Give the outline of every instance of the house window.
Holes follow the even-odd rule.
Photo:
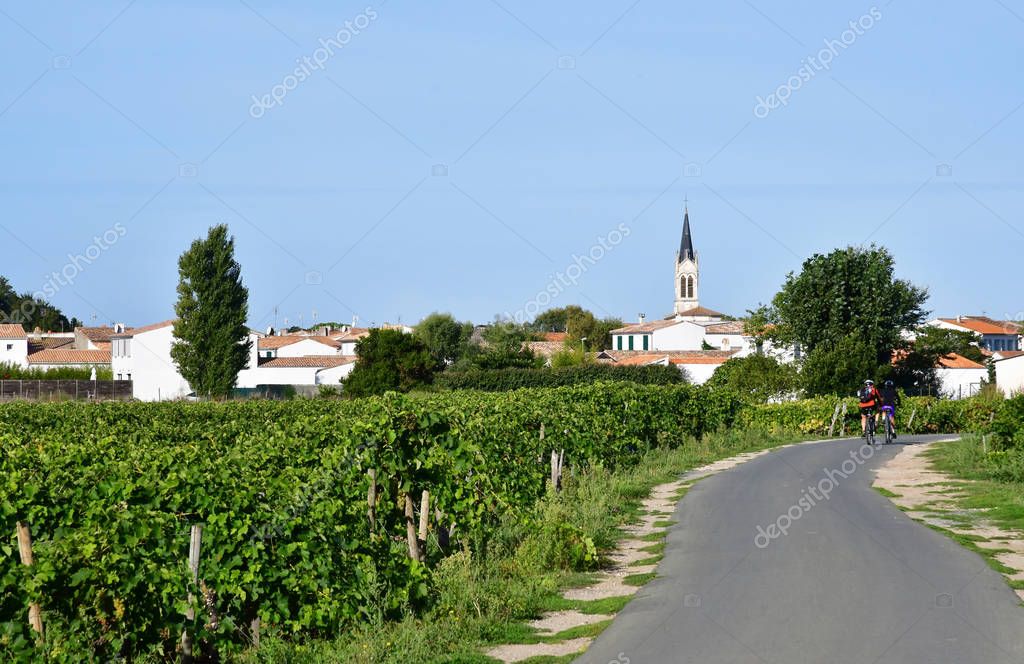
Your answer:
[[[630,350],[634,350],[634,338],[631,334],[628,338],[628,349]]]
[[[643,350],[649,350],[649,335],[644,335],[643,338]]]
[[[132,376],[129,372],[126,376],[126,380],[130,381],[132,380]]]
[[[622,336],[619,335],[616,337],[617,349],[618,350],[622,351],[623,347]]]
[[[13,344],[6,344],[6,350],[8,351],[12,351],[13,349]]]
[[[118,373],[117,375],[117,379],[118,381],[122,380],[122,374]]]

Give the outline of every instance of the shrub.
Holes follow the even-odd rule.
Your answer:
[[[1015,449],[1024,450],[1024,394],[1023,394],[1004,401],[992,423],[991,429],[994,436],[994,446],[1003,450]]]

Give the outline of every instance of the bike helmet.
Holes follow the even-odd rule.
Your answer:
[[[894,387],[894,382],[891,380],[886,380],[884,384],[885,388],[890,388]]]
[[[874,385],[874,381],[870,379],[864,381],[865,386],[872,386]]]

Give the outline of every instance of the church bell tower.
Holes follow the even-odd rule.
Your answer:
[[[699,307],[698,291],[699,287],[699,258],[693,248],[687,205],[684,209],[684,221],[680,247],[676,256],[675,267],[675,302],[674,313],[678,315],[692,309]]]

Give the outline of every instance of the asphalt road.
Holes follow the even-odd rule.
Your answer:
[[[858,439],[792,447],[772,453],[696,483],[677,508],[657,579],[646,585],[577,662],[624,664],[687,662],[706,664],[975,664],[1021,664],[1024,660],[1024,608],[1007,583],[978,556],[943,536],[911,520],[870,487],[874,472],[905,445],[941,437],[910,437],[852,459],[851,453],[862,449]]]

